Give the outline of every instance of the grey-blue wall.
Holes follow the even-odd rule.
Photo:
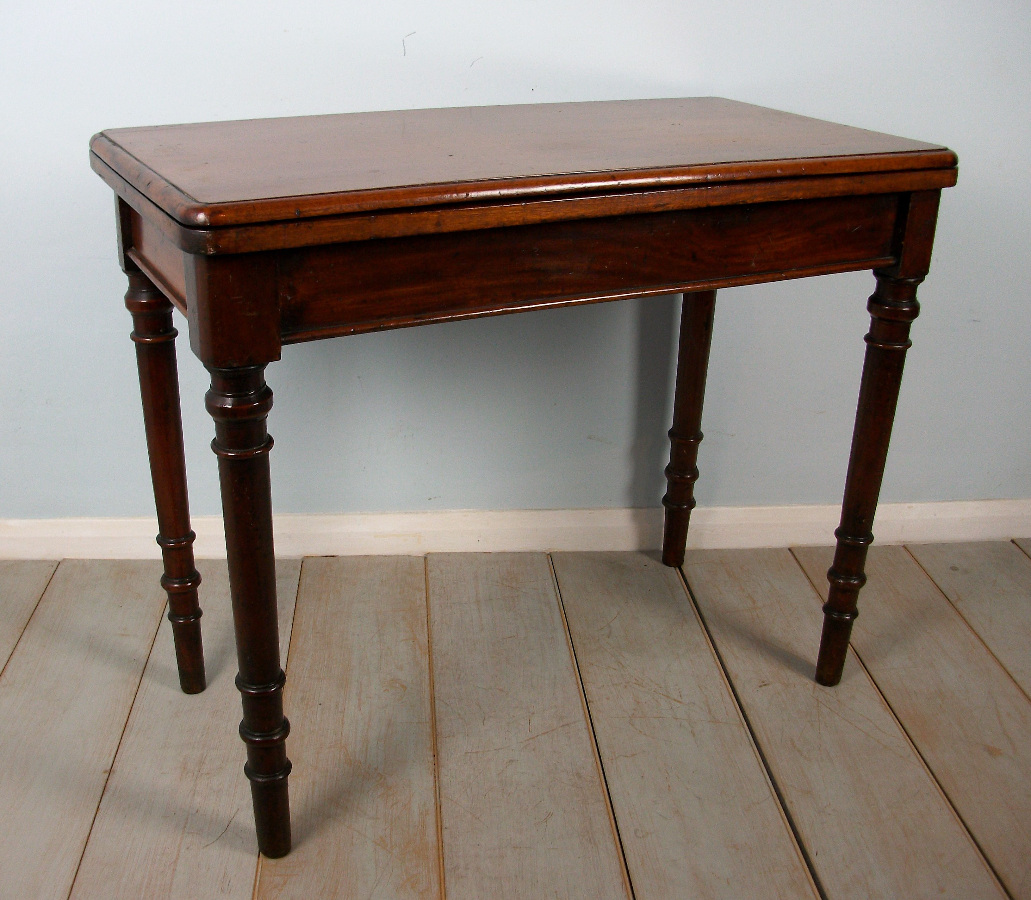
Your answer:
[[[293,3],[184,1],[172,4],[46,2],[7,6],[0,27],[0,518],[145,515],[152,509],[122,277],[115,263],[111,196],[87,165],[87,138],[101,128],[173,122],[410,107],[716,94],[949,145],[961,155],[960,185],[944,195],[933,270],[923,289],[883,497],[891,502],[1031,497],[1031,323],[1029,241],[1031,190],[1031,8],[1027,3],[866,0],[850,3],[571,2]],[[267,373],[277,399],[271,420],[275,505],[280,512],[341,512],[421,509],[652,506],[661,496],[677,310],[675,298],[656,298],[348,338],[292,348]],[[707,397],[699,501],[720,506],[837,502],[840,497],[873,278],[859,273],[721,293]],[[203,411],[204,373],[181,340],[184,416],[194,512],[219,510],[210,423]]]

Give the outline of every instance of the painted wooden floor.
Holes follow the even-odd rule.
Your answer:
[[[474,554],[282,560],[278,575],[289,716],[295,849],[285,860],[258,860],[243,762],[225,563],[202,564],[209,688],[200,696],[179,693],[157,563],[134,561],[0,562],[0,898],[25,898],[514,898],[665,900],[669,898],[1031,898],[1031,541],[873,548],[844,681],[833,690],[812,681],[829,549],[694,551],[678,573],[639,553]]]

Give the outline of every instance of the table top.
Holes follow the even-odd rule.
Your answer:
[[[946,148],[719,98],[695,98],[428,109],[237,121],[107,130],[91,140],[91,164],[103,174],[114,174],[182,225],[196,227],[229,226],[437,206],[584,194],[597,191],[656,189],[754,180],[954,168],[957,156]]]

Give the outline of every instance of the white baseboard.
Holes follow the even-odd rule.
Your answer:
[[[605,550],[656,549],[661,543],[662,509],[585,509],[573,510],[449,511],[323,515],[280,515],[275,518],[275,543],[278,556],[419,554],[449,551]],[[72,518],[0,520],[0,558],[153,558],[159,555],[153,539],[157,523],[151,518]],[[880,505],[874,530],[878,544],[988,540],[1031,536],[1031,499]],[[835,506],[697,508],[692,517],[689,546],[697,549],[796,546],[832,543],[840,509]],[[221,517],[207,516],[192,520],[198,536],[195,548],[198,558],[217,558],[226,556]]]

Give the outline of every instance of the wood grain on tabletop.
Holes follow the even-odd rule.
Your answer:
[[[91,144],[96,155],[160,208],[185,225],[226,225],[476,199],[497,199],[506,195],[631,186],[641,187],[796,175],[855,173],[955,166],[955,155],[941,147],[719,98],[689,98],[409,110],[118,129],[103,132]]]

